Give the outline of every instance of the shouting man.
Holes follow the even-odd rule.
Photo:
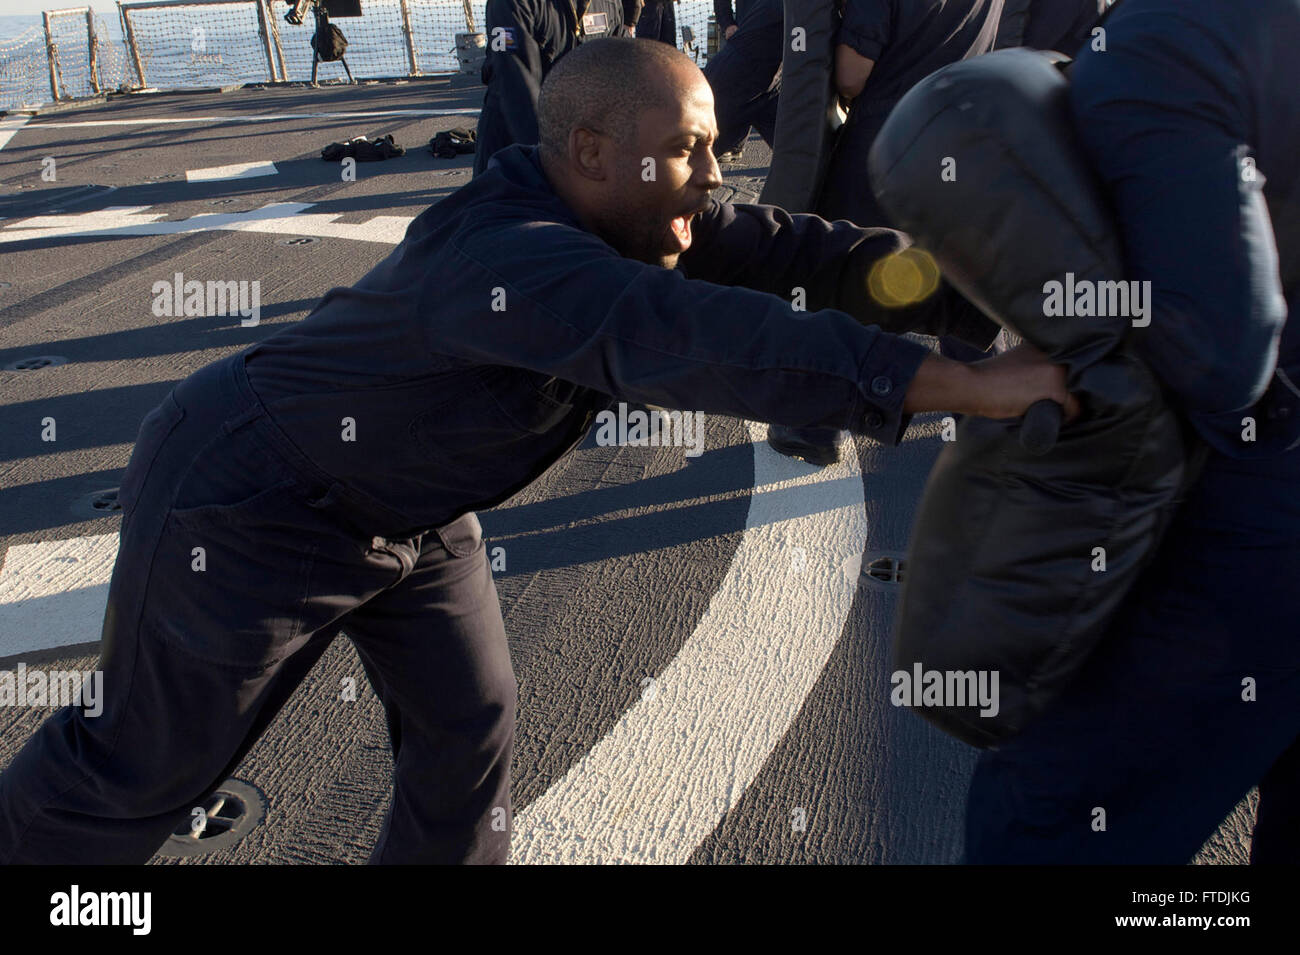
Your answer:
[[[721,181],[712,150],[716,130],[710,86],[688,57],[664,44],[607,38],[577,47],[551,70],[539,102],[540,146],[502,149],[482,175],[417,217],[392,253],[351,288],[332,288],[305,320],[190,376],[145,419],[120,491],[124,517],[103,632],[104,713],[93,720],[71,706],[49,718],[0,777],[0,862],[142,863],[237,764],[340,629],[353,641],[387,713],[396,767],[392,805],[372,862],[501,862],[506,860],[516,689],[502,618],[475,510],[504,502],[581,441],[594,417],[615,398],[796,425],[832,425],[896,444],[913,412],[938,410],[1012,418],[1043,397],[1073,406],[1061,369],[1025,348],[967,367],[876,326],[989,336],[988,320],[948,290],[911,306],[886,310],[871,301],[865,279],[873,264],[907,245],[899,234],[709,198]],[[205,572],[192,568],[195,547],[205,548]],[[806,312],[791,305],[795,287],[805,290]]]

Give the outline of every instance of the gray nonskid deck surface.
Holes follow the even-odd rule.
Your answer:
[[[689,458],[680,447],[600,447],[593,439],[508,505],[481,515],[489,548],[499,547],[506,566],[495,574],[521,689],[514,785],[517,828],[568,827],[574,844],[529,843],[534,858],[716,862],[945,863],[960,858],[962,804],[974,752],[888,704],[888,638],[895,593],[861,581],[844,551],[847,539],[869,558],[903,551],[919,491],[939,444],[936,418],[921,418],[896,451],[858,440],[855,455],[827,473],[777,457],[762,442],[762,426],[708,417],[704,454]],[[95,492],[116,487],[142,417],[180,377],[304,317],[328,287],[352,283],[385,256],[409,219],[468,180],[472,156],[435,160],[425,146],[436,131],[476,122],[474,115],[401,112],[477,110],[482,87],[460,77],[359,85],[137,96],[32,116],[0,151],[0,369],[32,356],[59,356],[63,365],[0,374],[0,668],[91,669],[119,519],[86,503]],[[338,638],[235,774],[267,795],[267,820],[233,848],[183,861],[196,863],[363,862],[376,839],[389,798],[390,759],[382,714],[350,643]],[[238,316],[155,316],[151,286],[180,272],[187,279],[260,281],[261,324],[242,328]],[[318,156],[329,141],[390,133],[408,152],[398,159],[357,165],[355,182]],[[1202,851],[1201,862],[1245,862],[1254,807],[1248,799]],[[51,710],[0,706],[0,767]],[[742,199],[757,196],[770,154],[755,136],[722,193]],[[274,176],[187,182],[190,170],[274,162]],[[234,227],[178,231],[171,223],[215,214]],[[690,787],[674,792],[681,760],[694,760]],[[593,793],[606,770],[618,778],[615,795]],[[686,706],[717,717],[677,726]],[[56,441],[40,440],[46,417],[57,421]],[[738,640],[742,652],[716,656],[726,639]],[[349,678],[358,686],[356,702],[341,699]],[[709,734],[701,753],[690,742],[696,732]]]

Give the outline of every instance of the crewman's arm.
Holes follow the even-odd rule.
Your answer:
[[[714,0],[713,4],[716,22],[719,29],[725,32],[728,28],[736,26],[737,22],[733,12],[731,0]]]
[[[501,108],[512,142],[530,144],[538,142],[537,105],[542,77],[542,58],[536,30],[541,29],[541,22],[537,15],[536,0],[488,0],[486,8],[487,50],[484,77],[500,99]]]
[[[887,0],[846,0],[843,17],[837,35],[835,74],[837,90],[842,97],[851,100],[860,95],[876,63],[892,37],[892,4]]]
[[[1025,36],[1030,18],[1035,11],[1031,9],[1035,5],[1034,0],[1003,0],[1002,10],[999,19],[994,49],[1010,48],[1025,45]]]
[[[915,304],[887,303],[873,293],[867,281],[879,262],[911,246],[908,236],[890,229],[860,228],[846,220],[828,221],[813,215],[792,215],[775,206],[712,202],[709,210],[694,221],[692,246],[679,259],[679,268],[690,278],[766,291],[794,303],[798,288],[806,311],[832,307],[849,313],[865,324],[877,325],[892,333],[920,332],[937,336],[954,335],[980,348],[987,348],[1000,328],[943,281]]]
[[[956,412],[1020,414],[1033,398],[1047,396],[1041,385],[1051,365],[1028,371],[1016,406],[1006,411],[1007,381],[978,366],[967,367],[932,356],[928,347],[865,325],[840,311],[795,312],[788,302],[760,292],[688,279],[681,272],[622,258],[592,234],[568,226],[521,221],[465,232],[450,243],[456,294],[450,301],[447,282],[431,279],[418,313],[428,321],[430,351],[478,362],[528,368],[625,399],[791,425],[823,425],[850,429],[892,446],[900,441],[911,411],[933,410],[939,402]],[[925,362],[919,390],[909,397],[909,389]],[[1059,396],[1065,402],[1064,375],[1059,375]],[[980,364],[1015,364],[1015,357]]]
[[[1274,374],[1280,335],[1287,317],[1273,232],[1261,190],[1267,170],[1253,168],[1246,125],[1254,111],[1240,69],[1211,25],[1174,13],[1164,13],[1108,31],[1106,52],[1080,55],[1071,76],[1071,96],[1076,128],[1089,158],[1108,188],[1114,203],[1125,253],[1126,279],[1152,283],[1148,327],[1135,329],[1139,350],[1204,431],[1239,431],[1241,412],[1262,397]]]
[[[906,386],[930,351],[920,344],[886,334],[837,311],[795,312],[788,303],[764,293],[688,279],[680,272],[621,257],[593,234],[562,225],[520,222],[497,229],[477,229],[453,244],[458,288],[482,290],[469,305],[448,306],[433,286],[421,311],[432,321],[430,349],[477,362],[525,367],[628,400],[792,425],[829,425],[863,432],[886,444],[897,444],[908,422],[902,408]],[[492,311],[492,295],[501,288],[505,312]]]

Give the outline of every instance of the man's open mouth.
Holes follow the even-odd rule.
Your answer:
[[[701,206],[674,218],[670,221],[666,243],[667,245],[666,252],[679,254],[686,251],[691,246],[692,236],[691,227],[692,221],[707,207]]]

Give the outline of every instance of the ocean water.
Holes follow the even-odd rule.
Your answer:
[[[21,15],[7,14],[0,14],[0,48],[4,45],[6,41],[10,41],[29,31],[35,30],[43,39],[42,18],[39,13]],[[97,12],[97,16],[105,22],[107,28],[112,31],[114,36],[120,37],[120,27],[115,13],[107,13]],[[52,4],[51,9],[57,9]]]

